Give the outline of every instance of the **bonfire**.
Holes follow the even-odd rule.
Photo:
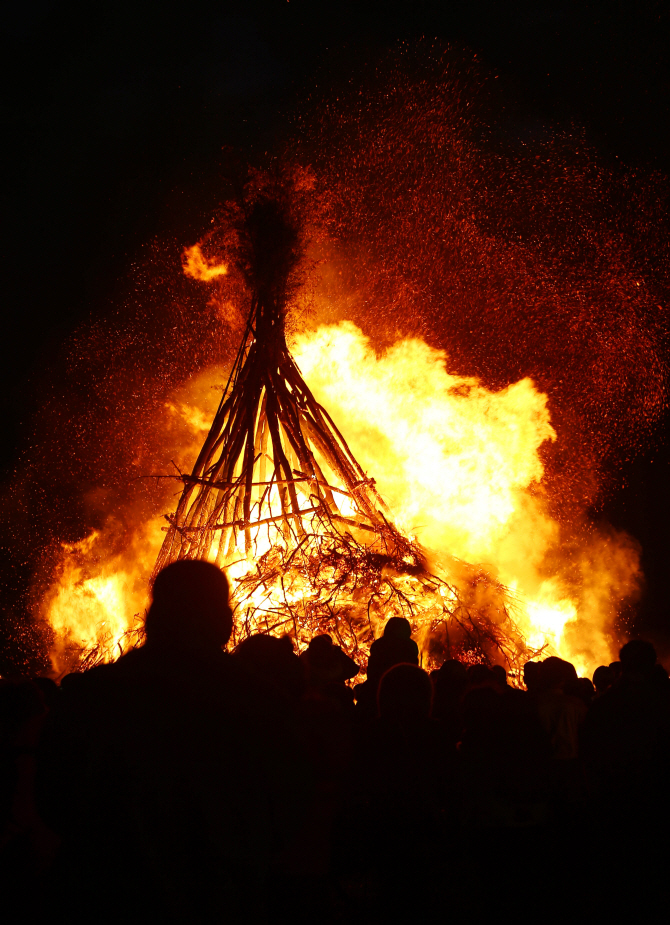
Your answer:
[[[228,210],[224,253],[219,264],[210,266],[197,251],[204,279],[228,273],[241,281],[249,312],[239,348],[213,423],[191,472],[174,475],[185,485],[175,512],[167,517],[167,533],[153,572],[180,558],[207,558],[225,569],[230,579],[234,614],[233,644],[255,633],[288,634],[302,650],[314,635],[326,633],[364,667],[371,643],[391,616],[406,617],[422,647],[424,666],[451,656],[470,661],[501,662],[514,671],[530,654],[513,620],[514,597],[482,569],[456,560],[445,551],[439,562],[429,558],[415,539],[398,529],[371,476],[362,470],[329,412],[316,401],[288,350],[286,320],[304,282],[305,254],[310,231],[310,185],[301,171],[253,177],[242,203]]]

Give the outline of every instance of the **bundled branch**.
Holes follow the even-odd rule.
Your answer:
[[[145,640],[144,622],[139,613],[135,615],[134,624],[124,632],[121,637],[116,639],[111,631],[105,629],[104,624],[97,626],[97,641],[92,645],[87,647],[71,643],[65,646],[65,650],[62,655],[62,661],[67,667],[67,671],[84,672],[99,665],[113,661],[132,649],[142,645]]]
[[[255,568],[238,581],[234,593],[234,644],[255,633],[290,634],[302,649],[314,635],[327,632],[360,664],[366,665],[370,646],[389,617],[398,616],[408,619],[416,636],[423,641],[430,640],[438,662],[447,656],[476,661],[503,658],[511,669],[519,668],[526,650],[507,609],[505,589],[482,574],[473,575],[474,582],[485,581],[488,599],[497,603],[495,621],[469,603],[463,589],[425,569],[419,547],[398,535],[391,554],[382,534],[371,544],[363,545],[337,523],[324,523],[317,513],[301,542],[289,551],[278,545],[256,560]],[[430,662],[430,645],[426,645],[426,662]]]
[[[442,653],[468,655],[471,660],[502,659],[514,668],[527,652],[510,616],[504,589],[479,572],[475,581],[487,584],[489,600],[495,600],[495,619],[469,600],[467,590],[429,572],[421,549],[396,528],[374,482],[363,471],[328,412],[316,401],[288,350],[285,331],[287,308],[299,285],[305,238],[304,196],[296,194],[295,182],[283,175],[275,182],[255,186],[236,214],[234,244],[228,257],[247,287],[250,309],[245,331],[213,424],[191,473],[177,476],[185,485],[175,513],[167,517],[169,525],[154,571],[179,558],[206,558],[226,568],[231,580],[235,613],[234,642],[258,632],[290,633],[301,647],[315,634],[328,632],[360,663],[364,663],[377,626],[393,615],[407,617],[420,637],[441,640]]]
[[[343,520],[359,530],[380,531],[392,545],[398,533],[390,527],[373,481],[367,478],[326,410],[315,400],[287,349],[285,330],[287,304],[295,285],[292,280],[303,257],[303,216],[294,210],[291,184],[284,184],[253,196],[240,217],[235,261],[251,293],[250,312],[242,342],[211,429],[190,476],[184,477],[185,487],[156,565],[156,570],[179,557],[207,557],[227,566],[239,551],[257,557],[262,536],[270,549],[277,543],[288,547],[300,543],[305,533],[304,517],[319,512],[330,520]]]

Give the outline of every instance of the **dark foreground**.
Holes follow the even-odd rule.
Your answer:
[[[6,921],[33,921],[43,917],[75,922],[126,921],[365,922],[518,916],[522,919],[639,915],[664,908],[668,879],[667,837],[670,814],[670,682],[650,643],[634,639],[621,650],[620,662],[597,669],[594,685],[557,657],[526,665],[526,691],[509,687],[503,669],[448,661],[430,676],[418,667],[418,650],[405,621],[391,620],[372,650],[367,681],[351,690],[357,667],[327,636],[318,636],[299,658],[288,638],[252,637],[230,655],[222,650],[232,627],[224,576],[211,565],[183,561],[165,569],[155,583],[145,645],[110,665],[64,678],[60,687],[45,679],[1,682],[1,911]]]

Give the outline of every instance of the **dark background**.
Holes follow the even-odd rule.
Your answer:
[[[40,408],[44,374],[66,338],[84,319],[109,310],[136,251],[156,235],[192,228],[194,241],[215,202],[214,193],[225,145],[252,154],[277,145],[296,101],[307,93],[323,60],[364,60],[396,42],[425,36],[467,47],[504,78],[537,119],[579,123],[602,154],[641,169],[670,173],[670,37],[668,4],[652,2],[553,3],[413,2],[397,10],[384,3],[309,2],[302,0],[239,3],[101,2],[86,5],[54,0],[24,0],[2,6],[2,175],[4,182],[2,248],[3,307],[0,340],[0,476],[7,484],[31,437],[35,412]],[[606,498],[604,515],[641,541],[648,590],[641,611],[641,627],[660,630],[666,626],[665,581],[670,544],[666,528],[670,514],[667,491],[670,456],[667,420],[657,431],[655,443],[624,468],[619,489]]]

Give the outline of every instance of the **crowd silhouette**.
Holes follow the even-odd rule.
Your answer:
[[[518,907],[521,914],[602,915],[654,907],[665,885],[665,828],[669,819],[670,681],[650,642],[635,639],[622,646],[619,661],[597,668],[592,680],[578,677],[573,665],[556,657],[525,663],[523,688],[510,685],[504,667],[447,660],[429,675],[421,666],[408,621],[393,617],[371,648],[367,677],[358,684],[359,666],[327,635],[316,636],[299,657],[289,637],[252,636],[230,653],[224,650],[233,629],[226,577],[215,565],[183,559],[158,574],[146,623],[146,643],[113,663],[62,679],[4,680],[0,686],[2,899],[8,922],[56,914],[72,922],[121,921],[367,922],[395,920],[402,914],[426,922],[450,916],[489,919]]]

